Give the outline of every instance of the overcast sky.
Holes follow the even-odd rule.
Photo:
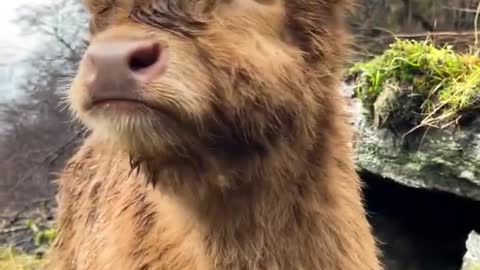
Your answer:
[[[20,27],[12,21],[19,16],[18,8],[24,5],[35,5],[47,3],[55,0],[2,0],[2,6],[0,9],[0,100],[14,96],[16,92],[16,84],[21,76],[24,67],[20,61],[26,58],[38,40],[31,36],[26,36],[22,34]]]
[[[22,35],[21,30],[13,21],[18,15],[17,9],[23,5],[34,5],[43,4],[52,0],[2,0],[2,6],[0,9],[0,64],[15,62],[22,59],[35,44],[35,39],[33,38]]]

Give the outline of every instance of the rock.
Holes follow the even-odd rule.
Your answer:
[[[479,234],[475,232],[471,232],[467,240],[466,245],[467,251],[464,257],[463,264],[461,270],[480,270],[480,236]]]
[[[348,98],[350,112],[354,115],[352,123],[355,127],[355,160],[359,170],[363,170],[411,187],[449,192],[464,197],[480,201],[480,118],[471,120],[469,124],[453,131],[437,129],[432,128],[425,131],[418,131],[405,137],[396,133],[387,127],[379,128],[373,127],[372,121],[368,119],[366,111],[357,99],[352,98],[352,87],[346,83],[342,93]]]

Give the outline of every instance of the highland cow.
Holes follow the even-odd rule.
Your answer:
[[[71,111],[91,132],[59,177],[58,237],[49,257],[48,270],[379,270],[378,250],[363,206],[361,187],[352,159],[351,132],[339,87],[350,38],[344,21],[351,4],[348,0],[88,0],[86,6],[91,16],[90,41],[68,95]]]

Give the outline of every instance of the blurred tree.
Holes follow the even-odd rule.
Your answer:
[[[475,17],[477,8],[480,2],[479,0],[360,0],[354,16],[350,20],[351,24],[355,31],[357,41],[356,46],[357,53],[362,54],[377,54],[384,50],[387,45],[391,42],[394,35],[399,35],[402,37],[408,37],[424,39],[428,36],[422,34],[430,32],[444,32],[439,36],[431,35],[440,43],[447,42],[457,44],[459,49],[465,49],[468,45],[472,45],[475,38],[473,31],[475,28]]]
[[[2,128],[0,132],[0,187],[0,212],[9,209],[17,209],[42,198],[53,198],[55,187],[52,181],[55,173],[59,170],[80,137],[81,133],[80,127],[71,122],[69,113],[62,104],[69,81],[85,48],[85,43],[84,39],[88,25],[84,11],[80,1],[72,0],[58,0],[46,5],[23,7],[19,12],[18,22],[23,28],[26,34],[34,34],[42,38],[35,50],[27,61],[26,74],[20,86],[20,95],[13,100],[8,100],[0,103],[0,123]]]

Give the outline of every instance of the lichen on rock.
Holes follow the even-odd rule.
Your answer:
[[[442,130],[430,130],[426,136],[403,139],[387,128],[376,128],[370,125],[365,119],[361,119],[357,124],[355,146],[355,157],[356,163],[360,170],[365,170],[408,186],[449,192],[458,195],[472,199],[480,200],[480,128],[475,127],[467,130],[459,130],[454,133]],[[480,127],[480,122],[476,123]]]

